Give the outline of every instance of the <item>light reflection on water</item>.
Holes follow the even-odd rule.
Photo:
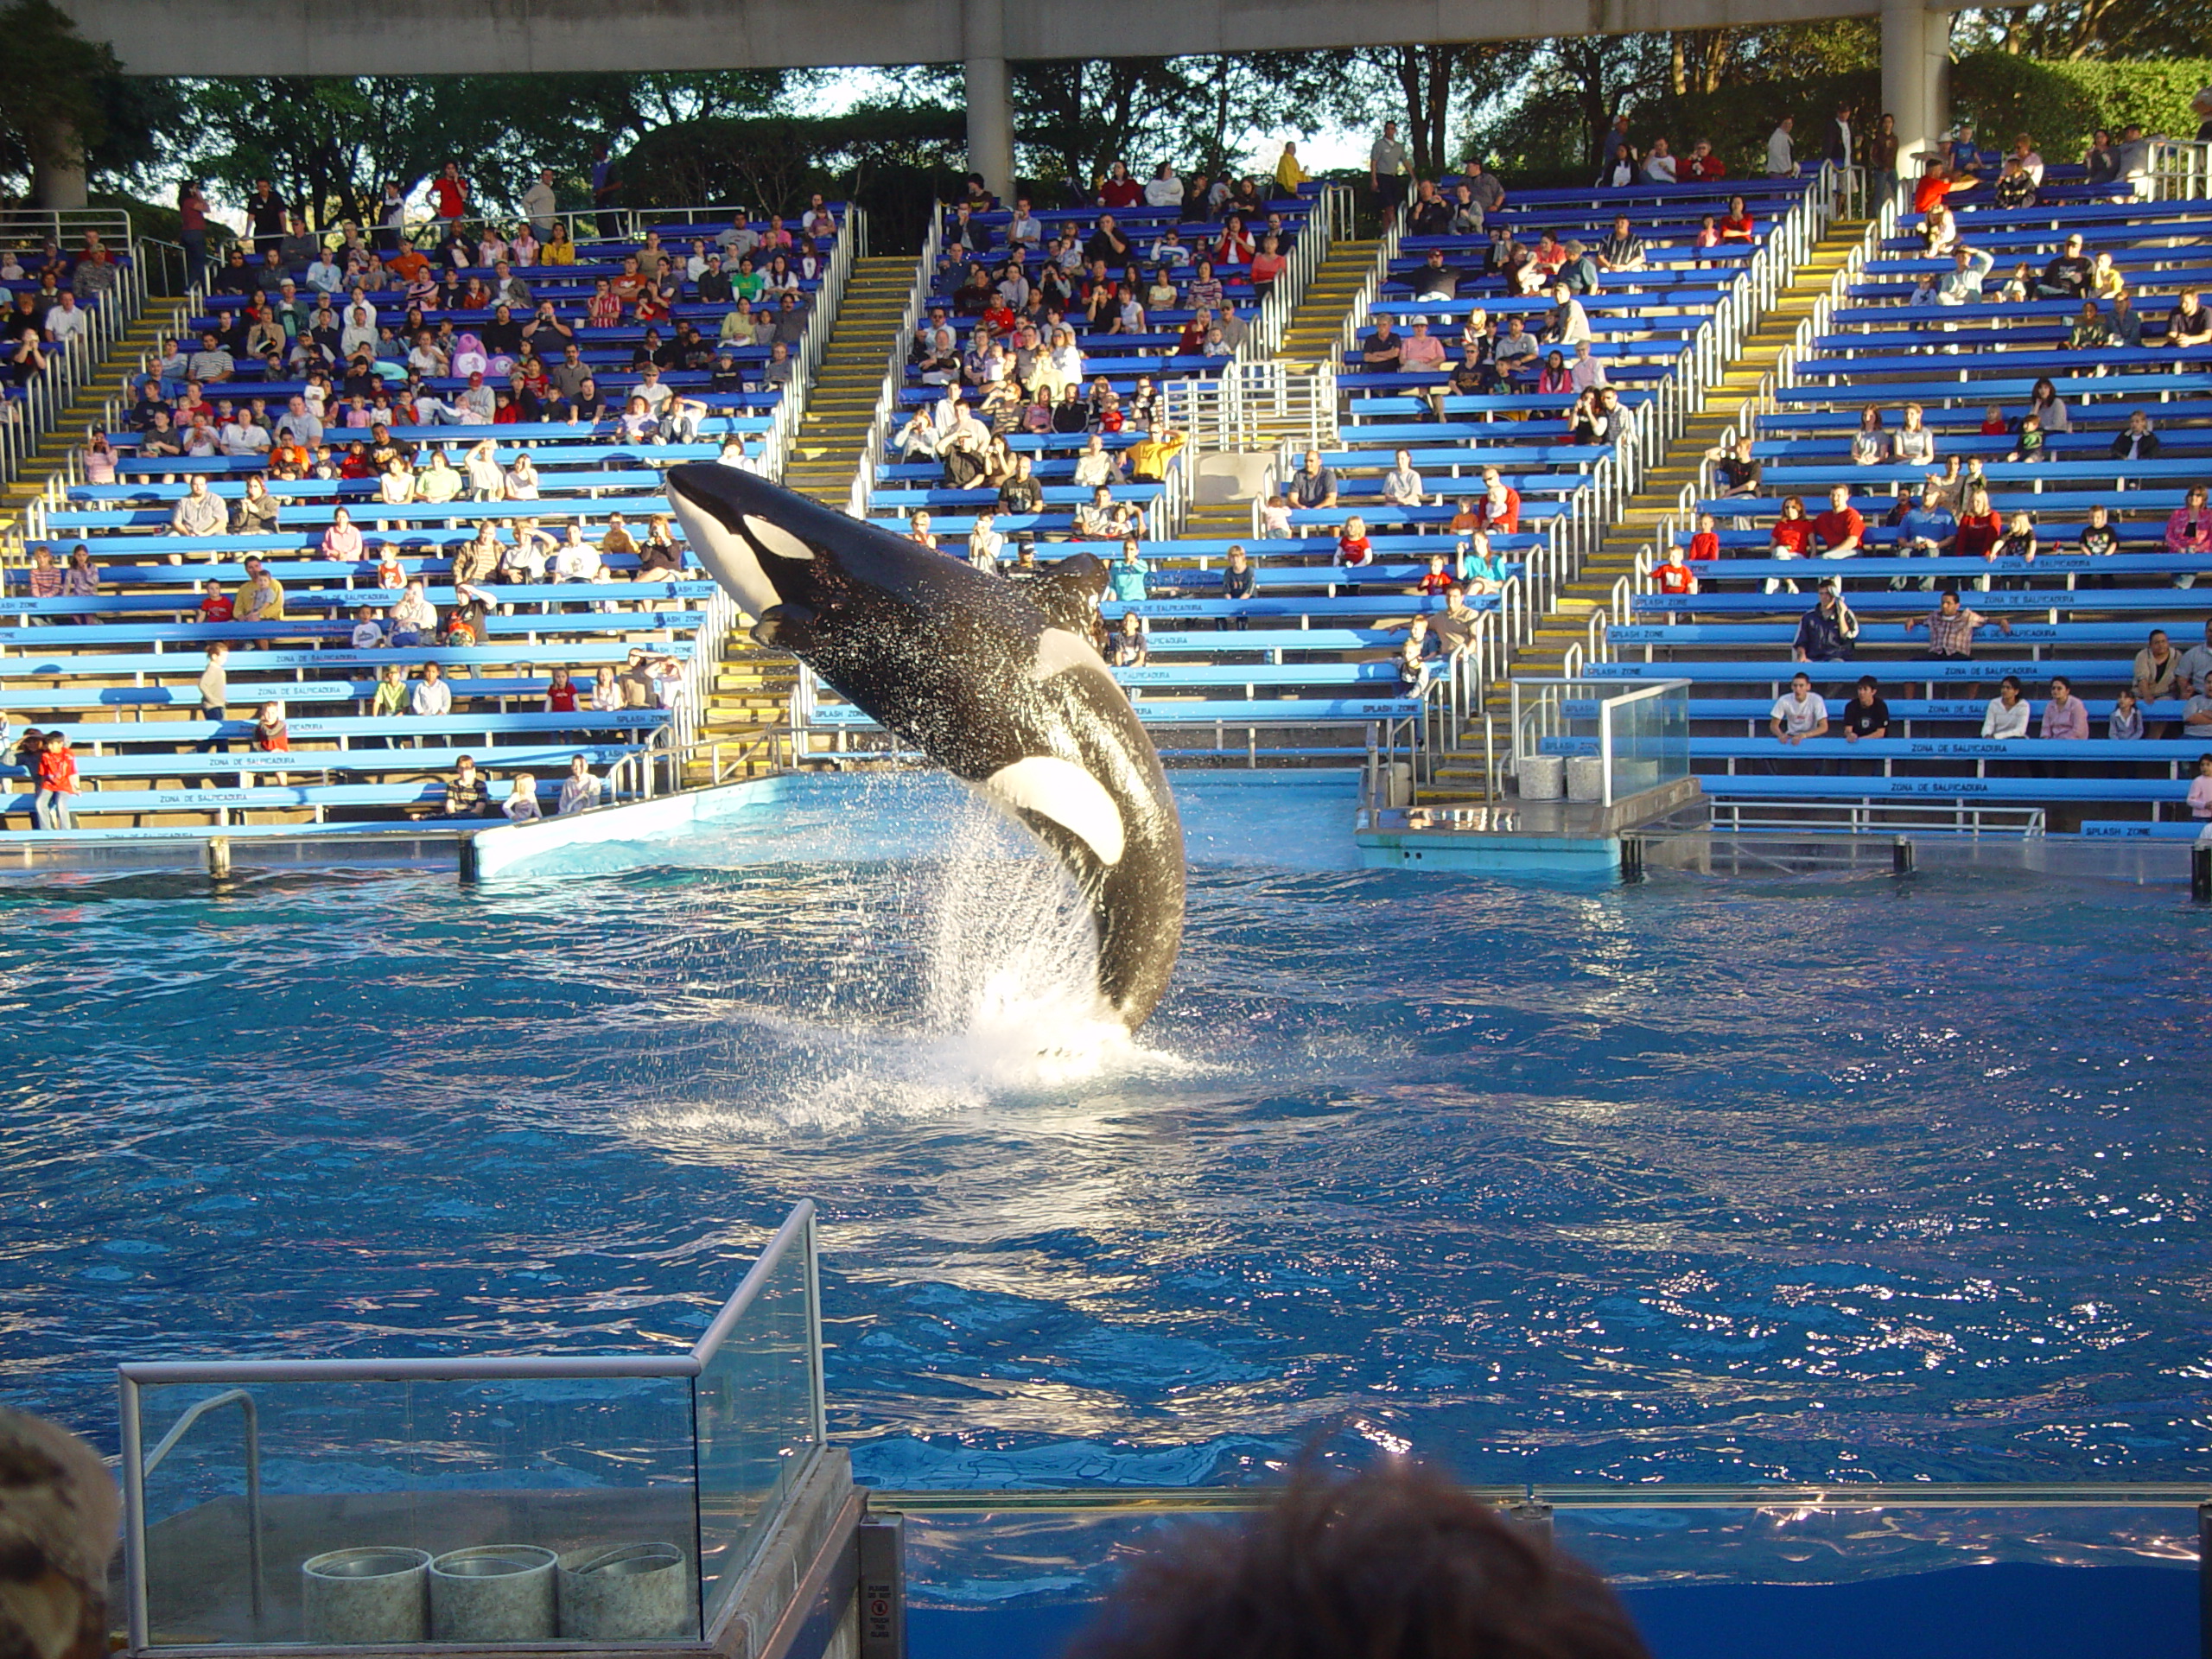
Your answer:
[[[888,785],[807,802],[687,849],[689,868],[528,882],[466,894],[431,874],[248,880],[226,898],[109,882],[1,895],[0,984],[17,1032],[0,1148],[0,1362],[9,1397],[113,1440],[108,1365],[120,1357],[632,1348],[687,1343],[792,1198],[823,1201],[833,1409],[866,1474],[889,1484],[1236,1481],[1317,1436],[1332,1448],[1410,1443],[1479,1480],[2184,1478],[2212,1472],[2206,1445],[2202,921],[2156,894],[2055,893],[2005,878],[1698,883],[1572,893],[1343,868],[1341,803],[1197,791],[1191,929],[1175,989],[1136,1045],[1085,1034],[1063,948],[1028,957],[1021,1006],[980,1037],[951,1013],[991,987],[972,954],[1057,937],[1049,870],[938,788]],[[1326,833],[1326,857],[1284,855]]]

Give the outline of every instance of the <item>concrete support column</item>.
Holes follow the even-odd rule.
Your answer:
[[[73,129],[62,124],[48,134],[33,158],[32,191],[35,205],[48,209],[83,208],[88,205],[86,169],[83,152]]]
[[[1914,158],[1921,150],[1938,145],[1949,120],[1948,57],[1950,13],[1929,11],[1920,0],[1882,0],[1882,111],[1896,117],[1900,174],[1907,181],[1917,177],[1922,168]]]
[[[1014,181],[1014,144],[1008,72],[1004,47],[1003,0],[963,0],[963,35],[967,110],[967,164],[969,171],[982,175],[988,188],[1003,199],[1009,198]]]

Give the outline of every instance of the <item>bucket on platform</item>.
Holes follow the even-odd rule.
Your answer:
[[[432,1641],[543,1641],[556,1635],[555,1554],[535,1546],[505,1544],[473,1547],[448,1552],[431,1561],[428,1568]]]
[[[1519,796],[1525,801],[1550,801],[1560,799],[1564,790],[1564,760],[1560,756],[1538,754],[1522,757],[1518,769]]]
[[[432,1558],[424,1551],[397,1547],[355,1547],[330,1551],[308,1559],[302,1565],[304,1637],[308,1643],[335,1646],[423,1642],[428,1626],[427,1572]]]
[[[571,1557],[559,1568],[559,1630],[563,1637],[611,1642],[677,1639],[698,1634],[690,1618],[691,1586],[684,1550],[671,1543],[639,1543]]]
[[[1389,765],[1385,785],[1389,798],[1385,804],[1389,808],[1404,808],[1411,806],[1414,801],[1414,786],[1413,768],[1410,762],[1394,762]]]
[[[1599,755],[1567,756],[1565,772],[1566,797],[1571,803],[1594,803],[1602,799],[1605,787],[1605,762]]]

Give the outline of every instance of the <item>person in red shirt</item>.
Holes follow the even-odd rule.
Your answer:
[[[1666,550],[1665,559],[1652,571],[1654,584],[1660,593],[1670,595],[1690,595],[1699,592],[1698,578],[1683,561],[1681,547],[1670,544]]]
[[[467,215],[468,202],[467,183],[459,171],[457,163],[448,161],[431,184],[430,194],[435,216],[442,221],[458,221]]]
[[[1334,563],[1348,572],[1354,572],[1373,563],[1374,551],[1363,518],[1353,514],[1345,522],[1338,541]],[[1342,585],[1342,593],[1347,596],[1357,596],[1361,589],[1356,582]]]
[[[1129,176],[1124,162],[1117,161],[1111,164],[1107,179],[1101,185],[1097,198],[1099,204],[1109,210],[1126,209],[1138,205],[1142,200],[1142,187]]]
[[[1713,152],[1709,141],[1700,140],[1694,145],[1691,155],[1681,163],[1681,176],[1686,181],[1709,182],[1726,177],[1726,166],[1721,158]]]
[[[1830,493],[1830,507],[1814,520],[1814,527],[1822,543],[1824,557],[1839,558],[1855,556],[1861,550],[1866,525],[1862,515],[1850,505],[1849,486],[1837,484]]]
[[[270,701],[262,706],[256,721],[252,741],[253,749],[264,753],[289,753],[291,748],[284,706],[281,702]]]
[[[2001,409],[1995,405],[1990,405],[1986,410],[1984,418],[1979,429],[1980,435],[1986,436],[2001,436],[2009,435],[2010,429]]]
[[[67,830],[73,829],[73,804],[79,791],[77,766],[65,736],[59,732],[47,734],[44,751],[38,760],[36,784],[32,815],[35,829]]]
[[[556,667],[553,671],[550,683],[544,695],[543,708],[545,712],[571,713],[576,711],[578,704],[578,691],[567,668]]]
[[[1992,510],[1987,490],[1978,485],[1970,487],[1964,501],[1965,509],[1959,516],[1955,552],[1961,556],[1986,556],[2006,531],[2003,517]]]
[[[1808,557],[1815,530],[1813,520],[1807,515],[1802,497],[1792,495],[1784,498],[1779,517],[1770,530],[1770,556],[1780,560]],[[1769,594],[1777,592],[1784,584],[1777,579],[1769,577],[1764,589]],[[1790,594],[1801,591],[1792,580],[1786,584]]]
[[[1754,236],[1754,223],[1742,196],[1731,196],[1728,212],[1719,223],[1719,238],[1725,242],[1750,243]]]
[[[1421,579],[1418,592],[1426,596],[1440,595],[1457,583],[1457,578],[1446,567],[1446,556],[1440,552],[1432,552],[1428,556],[1428,568]]]
[[[234,603],[219,584],[211,583],[200,604],[200,621],[210,624],[226,623],[234,620]]]
[[[1522,500],[1516,490],[1503,482],[1501,474],[1496,467],[1484,467],[1481,475],[1485,492],[1475,501],[1479,528],[1489,533],[1517,534],[1521,526]]]
[[[1692,563],[1717,562],[1720,553],[1716,521],[1713,514],[1707,513],[1700,515],[1697,531],[1691,537],[1687,558]]]

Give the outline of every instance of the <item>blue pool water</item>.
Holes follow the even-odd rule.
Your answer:
[[[2209,1478],[2207,918],[2170,893],[1982,874],[1697,879],[1570,891],[1353,868],[1344,790],[1197,781],[1183,789],[1194,861],[1190,930],[1174,990],[1135,1048],[1096,1045],[1053,987],[1078,980],[1046,864],[941,782],[834,781],[681,846],[597,851],[593,872],[457,890],[449,873],[250,874],[220,896],[197,878],[92,878],[0,889],[0,971],[16,1034],[0,1145],[0,1395],[114,1442],[111,1364],[124,1357],[605,1350],[687,1344],[792,1199],[823,1202],[832,1414],[864,1478],[894,1485],[1248,1482],[1309,1444],[1332,1456],[1409,1445],[1481,1481]]]

